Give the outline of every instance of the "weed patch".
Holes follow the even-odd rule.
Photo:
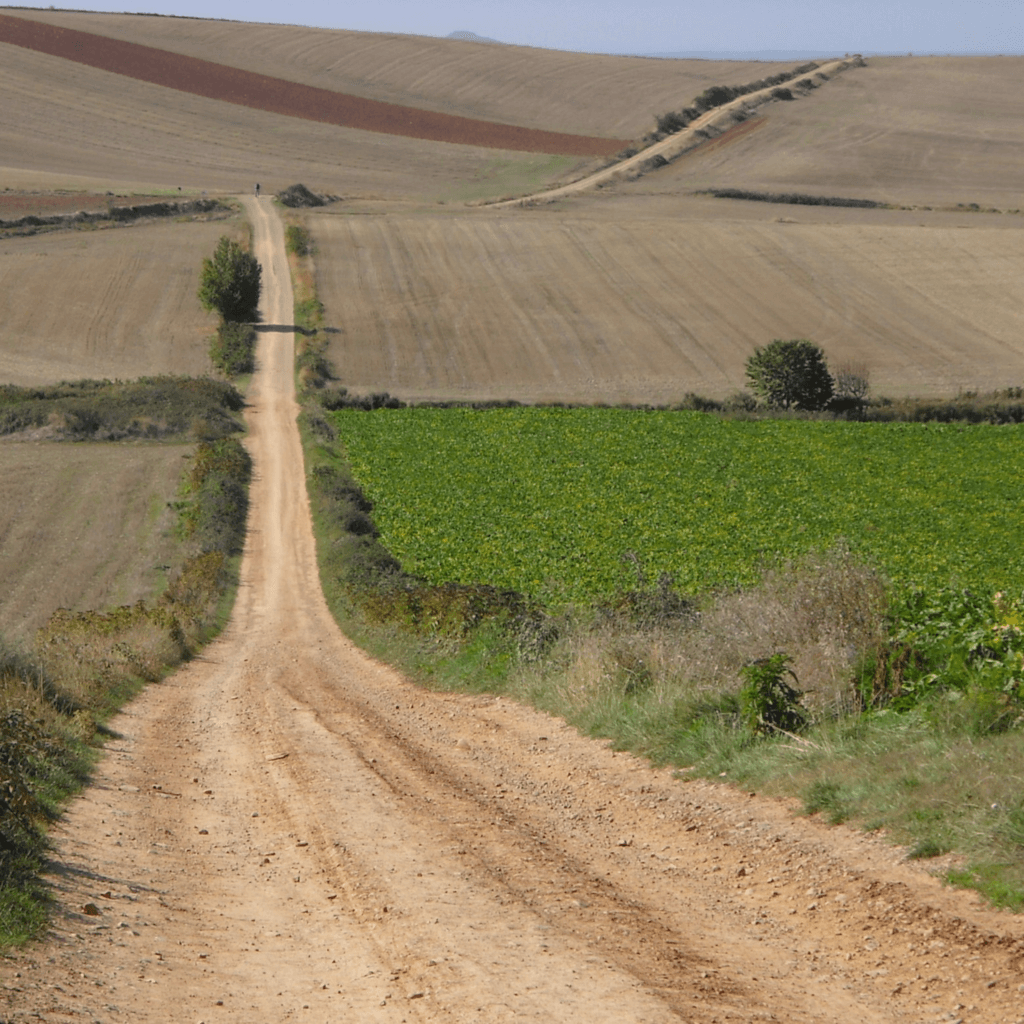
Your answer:
[[[165,376],[139,379],[135,381],[84,380],[41,387],[0,386],[0,435],[34,430],[58,440],[91,441],[122,440],[136,438],[170,440],[225,437],[240,430],[242,426],[239,415],[244,403],[240,393],[228,383],[207,378]]]

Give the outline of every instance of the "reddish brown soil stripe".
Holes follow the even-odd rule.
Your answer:
[[[0,14],[0,41],[176,90],[283,115],[391,135],[515,151],[578,156],[612,155],[628,144],[621,140],[563,134],[461,117],[383,102],[308,86],[151,47]]]

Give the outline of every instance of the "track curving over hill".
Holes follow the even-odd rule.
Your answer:
[[[565,134],[469,118],[373,100],[301,84],[157,48],[0,13],[0,41],[153,84],[212,99],[302,119],[397,136],[512,151],[573,156],[608,156],[621,150],[628,142],[624,140]]]

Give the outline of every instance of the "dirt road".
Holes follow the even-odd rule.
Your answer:
[[[562,724],[502,700],[427,694],[360,654],[333,626],[318,586],[292,394],[291,304],[280,222],[266,200],[248,202],[265,283],[264,323],[249,419],[256,474],[242,588],[230,626],[200,658],[138,699],[113,725],[118,732],[93,786],[73,807],[59,831],[54,879],[58,903],[51,937],[4,962],[0,1014],[11,1020],[134,1022],[497,1022],[517,1020],[608,1022],[836,1021],[854,1023],[934,1020],[1015,1021],[1024,1016],[1024,924],[937,884],[877,840],[791,818],[784,806],[720,786],[683,781],[580,737]]]
[[[720,133],[737,122],[738,111],[748,112],[759,106],[772,101],[772,95],[776,87],[770,86],[742,96],[705,112],[685,128],[645,148],[635,155],[624,159],[566,185],[510,200],[480,204],[493,208],[501,208],[551,202],[618,180],[624,180],[638,176],[649,169],[650,161],[660,158],[663,162],[670,162],[707,141],[710,127],[713,135]],[[822,64],[814,74],[824,76],[824,81],[847,68],[857,66],[857,62],[843,59]]]

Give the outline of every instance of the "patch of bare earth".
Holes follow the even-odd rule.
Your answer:
[[[720,786],[684,781],[585,739],[555,720],[501,700],[429,694],[362,655],[335,629],[319,588],[294,415],[291,336],[267,330],[250,396],[250,445],[257,468],[238,606],[224,635],[183,671],[148,689],[113,725],[118,732],[92,786],[60,826],[52,875],[59,903],[51,936],[0,967],[4,1011],[10,1020],[244,1021],[289,1019],[383,1021],[836,1021],[1019,1020],[1024,925],[938,883],[874,839],[791,818],[787,807]],[[257,255],[264,267],[266,323],[289,323],[291,306],[280,224],[273,212],[251,199]]]

